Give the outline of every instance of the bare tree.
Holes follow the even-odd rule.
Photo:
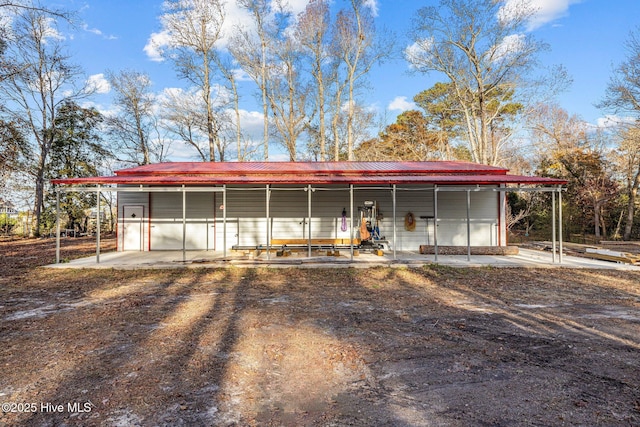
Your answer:
[[[491,134],[492,125],[503,117],[505,106],[514,103],[514,92],[526,86],[534,86],[532,81],[525,82],[536,62],[536,55],[546,47],[522,31],[535,11],[526,0],[511,3],[507,10],[504,2],[492,0],[441,0],[438,6],[429,6],[419,10],[412,33],[414,44],[406,50],[406,58],[415,69],[423,73],[434,72],[442,73],[450,80],[454,95],[462,110],[467,138],[474,161],[485,164],[497,164],[501,159],[500,149],[504,146],[503,142],[492,141]],[[511,133],[505,133],[502,140],[510,137]]]
[[[393,36],[387,33],[382,37],[376,37],[375,27],[372,13],[369,2],[365,0],[350,0],[350,8],[339,12],[336,20],[335,35],[339,56],[344,67],[344,76],[346,84],[347,110],[347,132],[346,136],[347,150],[347,160],[353,160],[355,115],[357,102],[356,97],[356,90],[358,85],[371,69],[374,64],[379,63],[390,55],[393,50]]]
[[[248,153],[248,151],[243,139],[240,108],[240,97],[237,84],[236,71],[232,67],[232,66],[228,57],[226,61],[219,56],[215,56],[215,60],[221,73],[228,83],[228,88],[231,99],[230,101],[233,106],[233,119],[237,152],[237,161],[245,161]]]
[[[536,108],[536,113],[531,119],[532,138],[537,145],[540,164],[546,165],[546,173],[568,180],[567,190],[575,205],[582,210],[582,219],[592,216],[596,240],[606,233],[606,228],[604,211],[607,206],[618,194],[617,184],[613,178],[611,164],[606,157],[605,143],[599,133],[588,132],[587,124],[577,116],[571,116],[564,110],[556,105],[541,104]]]
[[[70,12],[46,7],[27,1],[15,0],[17,1],[10,1],[0,2],[0,11],[5,15],[17,16],[23,13],[29,12],[37,13],[52,19],[63,19],[70,23],[74,15]],[[8,42],[10,38],[11,29],[0,23],[0,82],[5,79],[23,70],[20,65],[14,62],[4,60],[3,55],[8,46]],[[9,25],[10,20],[6,20],[4,25]]]
[[[331,45],[334,60],[331,63],[329,78],[330,86],[331,131],[331,135],[333,150],[333,161],[337,161],[341,160],[341,152],[345,146],[343,138],[340,133],[340,124],[342,120],[343,112],[343,100],[344,92],[348,84],[348,80],[341,77],[341,63],[338,59],[338,43],[334,40]]]
[[[254,27],[252,31],[245,28],[237,28],[234,36],[231,41],[230,50],[236,60],[259,88],[264,118],[263,131],[264,160],[267,161],[269,156],[269,111],[268,92],[269,70],[271,62],[270,56],[272,49],[272,43],[273,23],[270,19],[272,13],[271,2],[267,0],[237,0],[238,5],[248,11],[252,18]]]
[[[196,150],[198,159],[202,161],[210,161],[209,142],[208,136],[210,124],[207,123],[207,108],[197,87],[189,91],[177,90],[166,91],[159,98],[159,103],[161,107],[162,126],[167,132],[176,136],[185,144]],[[232,119],[228,111],[224,109],[224,104],[220,105],[216,103],[214,112],[217,119],[213,124],[215,125],[214,131],[217,136],[218,142],[216,149],[221,160],[225,159],[228,142],[226,135],[230,132]]]
[[[52,17],[62,18],[67,20],[71,18],[69,12],[49,8],[38,4],[35,4],[30,1],[24,1],[16,0],[14,1],[6,1],[0,2],[0,9],[6,10],[7,9],[11,10],[17,14],[23,11],[31,11],[40,14],[48,15]]]
[[[51,149],[56,133],[56,111],[63,102],[78,100],[91,94],[86,86],[76,84],[81,76],[80,68],[72,64],[63,49],[62,38],[56,27],[56,22],[44,10],[27,8],[14,22],[12,33],[14,38],[8,46],[4,59],[12,65],[14,72],[7,75],[0,83],[0,93],[4,102],[0,107],[5,120],[16,124],[30,142],[33,157],[27,169],[29,175],[33,177],[35,182],[35,193],[34,208],[36,223],[35,234],[39,236],[41,229],[41,215],[43,211],[45,188],[45,178]]]
[[[325,69],[329,64],[330,60],[329,39],[331,24],[329,5],[328,0],[311,0],[304,11],[299,15],[295,30],[295,37],[306,51],[311,63],[311,74],[314,80],[313,90],[315,95],[315,109],[318,116],[318,121],[317,135],[320,160],[325,161],[327,157],[326,148],[327,143],[326,130],[326,84]]]
[[[180,91],[169,91],[164,94],[161,104],[162,108],[163,127],[172,134],[177,136],[181,141],[195,149],[198,155],[199,161],[208,161],[209,152],[206,134],[206,115],[203,110],[202,105],[202,97],[193,91],[187,92]]]
[[[166,0],[164,4],[165,12],[160,19],[164,28],[168,33],[170,42],[168,48],[163,50],[163,55],[170,59],[175,65],[179,75],[199,88],[205,108],[206,118],[206,131],[209,145],[208,156],[208,161],[215,161],[217,149],[220,160],[224,162],[224,148],[219,132],[220,125],[216,122],[220,120],[216,113],[217,96],[213,94],[216,67],[222,65],[217,59],[217,45],[222,37],[222,28],[226,17],[223,0]]]
[[[604,98],[598,105],[598,107],[617,113],[629,114],[636,118],[640,118],[640,26],[636,30],[631,32],[625,44],[627,55],[627,59],[618,66],[614,71],[606,90]]]
[[[297,161],[297,145],[299,137],[305,129],[307,124],[307,102],[309,90],[307,84],[302,80],[301,73],[303,56],[302,47],[295,38],[286,31],[282,31],[273,39],[275,65],[269,79],[268,92],[269,101],[278,138],[288,151],[290,161]],[[282,29],[286,28],[288,14],[283,12],[279,14],[282,23],[278,27]]]
[[[617,169],[621,176],[627,196],[626,219],[623,235],[623,240],[630,240],[633,229],[638,194],[638,190],[640,186],[640,130],[636,127],[632,127],[627,129],[623,129],[620,143],[617,148]]]
[[[354,113],[350,124],[348,114],[339,115],[335,123],[335,128],[338,144],[336,144],[339,151],[335,161],[348,159],[348,148],[346,144],[340,144],[340,141],[347,141],[349,131],[353,132],[354,137],[353,142],[355,147],[365,142],[370,137],[369,130],[370,126],[375,120],[375,113],[361,104],[354,105]],[[355,155],[356,151],[354,148],[351,160],[357,160]]]
[[[597,106],[617,114],[624,114],[634,119],[633,124],[625,121],[620,122],[622,137],[618,151],[623,155],[620,159],[621,163],[621,171],[624,176],[628,198],[627,205],[627,217],[623,237],[624,241],[630,239],[634,221],[638,189],[640,185],[640,129],[637,124],[640,119],[640,26],[635,31],[631,32],[625,44],[628,57],[614,71],[606,90],[604,98]]]
[[[130,70],[125,70],[118,73],[108,72],[107,76],[114,93],[114,105],[118,107],[118,112],[114,115],[107,117],[105,121],[108,131],[119,151],[127,157],[118,160],[141,165],[163,161],[167,153],[168,145],[165,140],[163,132],[160,127],[159,118],[154,105],[155,96],[151,91],[151,80],[146,73]]]

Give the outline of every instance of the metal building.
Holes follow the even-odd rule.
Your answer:
[[[560,196],[563,180],[530,176],[509,175],[507,169],[464,162],[175,162],[141,166],[117,171],[114,176],[62,179],[52,181],[59,191],[117,191],[118,208],[117,247],[119,251],[202,250],[226,252],[234,249],[255,247],[269,250],[280,245],[306,246],[310,254],[313,247],[332,244],[353,249],[364,245],[363,233],[374,233],[369,240],[388,251],[415,251],[422,245],[437,246],[506,246],[505,195],[506,191],[550,191]]]

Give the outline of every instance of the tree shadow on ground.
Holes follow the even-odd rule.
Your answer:
[[[43,367],[38,372],[1,368],[0,392],[13,387],[8,397],[57,403],[90,401],[93,406],[89,413],[6,414],[0,421],[16,425],[383,425],[393,426],[446,425],[607,425],[637,421],[637,373],[634,362],[638,349],[618,339],[635,340],[626,333],[618,336],[619,326],[633,326],[633,320],[608,325],[604,335],[597,319],[572,316],[566,304],[590,299],[594,307],[602,302],[610,308],[616,300],[635,308],[639,303],[632,287],[575,292],[551,284],[566,277],[557,272],[540,279],[540,272],[523,270],[509,276],[491,269],[453,269],[431,267],[411,269],[271,269],[171,270],[143,273],[94,273],[95,283],[85,289],[72,285],[75,290],[60,301],[61,310],[43,317],[9,323],[0,319],[1,330],[25,337],[2,355],[23,351],[29,361]],[[576,290],[587,286],[593,275],[574,272]],[[85,273],[53,273],[51,278],[66,279],[85,280]],[[593,299],[599,292],[607,297],[601,302]],[[564,301],[554,307],[554,295]]]
[[[87,307],[83,313],[72,311],[50,314],[57,325],[47,332],[50,336],[65,335],[74,326],[84,332],[76,334],[77,344],[68,339],[55,348],[49,347],[35,353],[46,363],[58,365],[58,369],[50,371],[49,381],[40,381],[42,389],[36,393],[41,401],[65,405],[64,413],[54,414],[41,411],[18,419],[21,425],[44,425],[73,421],[83,424],[107,424],[143,425],[159,423],[173,424],[172,420],[194,421],[196,425],[206,423],[198,418],[200,412],[210,410],[225,372],[226,358],[221,356],[230,352],[237,336],[237,319],[242,315],[243,297],[249,282],[231,270],[214,273],[213,281],[209,273],[203,270],[182,274],[160,274],[164,280],[159,283],[146,283],[143,277],[136,282],[141,286],[126,284],[113,288],[110,282],[107,289],[94,289],[84,297]],[[65,409],[69,402],[91,402],[92,408],[89,413],[73,414]],[[208,349],[214,349],[212,357],[203,357],[202,348],[199,344],[203,337],[209,338]]]

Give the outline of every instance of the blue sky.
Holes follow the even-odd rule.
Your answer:
[[[573,85],[557,99],[559,104],[572,114],[577,114],[589,123],[596,124],[607,114],[594,106],[603,96],[613,68],[625,58],[624,42],[631,31],[640,24],[640,0],[530,0],[540,11],[537,20],[531,24],[531,33],[550,45],[550,50],[539,57],[544,65],[563,64],[573,79]],[[174,71],[169,63],[154,60],[145,49],[153,34],[161,31],[159,17],[162,12],[162,0],[46,0],[45,4],[79,11],[79,17],[83,24],[81,28],[65,35],[73,60],[84,68],[85,73],[98,81],[106,70],[118,71],[127,69],[148,72],[157,92],[174,87],[186,88],[185,82],[176,79]],[[414,95],[443,79],[437,75],[413,75],[408,72],[409,68],[402,58],[373,69],[369,79],[370,87],[363,100],[381,115],[387,110],[387,121],[392,121],[408,104]],[[377,26],[387,26],[396,33],[402,49],[411,43],[405,36],[412,18],[420,7],[437,4],[439,0],[367,0],[377,11]],[[93,102],[101,109],[109,110],[109,93],[95,95]],[[247,82],[245,101],[249,101],[255,89]],[[305,5],[307,0],[288,0],[299,9]],[[254,103],[249,109],[260,110]],[[337,6],[345,0],[334,0]]]

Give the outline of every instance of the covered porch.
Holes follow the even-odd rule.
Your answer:
[[[203,249],[228,262],[236,255],[234,250],[255,250],[271,261],[279,248],[283,251],[294,244],[308,259],[316,258],[313,251],[331,249],[347,256],[350,263],[363,262],[362,249],[376,248],[375,253],[399,261],[399,252],[411,253],[423,245],[430,247],[435,264],[441,261],[440,246],[466,247],[466,261],[471,264],[473,248],[477,246],[506,247],[505,193],[510,192],[546,192],[551,194],[552,212],[552,263],[562,263],[562,181],[540,177],[508,175],[505,169],[459,162],[373,162],[285,163],[180,164],[172,163],[145,166],[116,172],[116,176],[55,180],[57,200],[62,192],[96,192],[98,202],[103,192],[116,192],[118,199],[118,250],[143,256],[147,252],[180,250],[182,263],[195,259],[193,254]],[[97,206],[96,264],[100,263],[100,202]],[[60,218],[58,214],[57,225],[59,240]]]
[[[302,268],[351,268],[386,267],[417,267],[422,265],[435,264],[453,267],[537,268],[550,268],[559,267],[640,271],[640,267],[626,264],[619,264],[591,259],[564,255],[562,263],[553,261],[550,253],[529,249],[520,248],[517,255],[442,255],[436,260],[434,255],[425,255],[418,252],[405,251],[379,256],[367,253],[358,256],[352,262],[349,255],[329,256],[314,252],[310,258],[307,254],[297,253],[287,257],[272,256],[269,260],[265,253],[255,256],[236,255],[224,256],[221,252],[209,251],[169,251],[135,252],[110,252],[102,254],[98,263],[95,256],[78,259],[65,263],[52,264],[47,268],[78,269],[88,268],[93,269],[152,269],[175,268],[214,268],[237,267],[256,268],[260,267],[277,268],[297,267]]]

